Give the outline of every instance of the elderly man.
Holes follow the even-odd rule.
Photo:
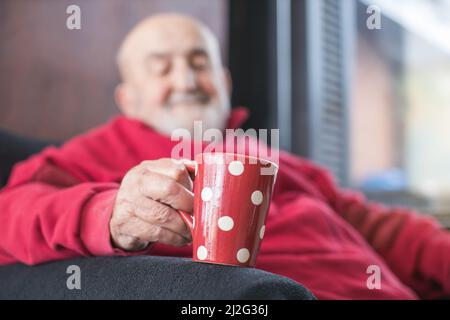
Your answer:
[[[0,192],[0,264],[22,263],[31,264],[80,256],[152,254],[189,257],[192,253],[191,234],[175,209],[193,211],[192,182],[184,166],[169,159],[174,142],[169,138],[174,129],[183,128],[193,131],[193,121],[201,120],[204,128],[236,128],[245,120],[246,112],[239,108],[230,111],[229,95],[231,88],[230,77],[222,65],[217,41],[207,27],[189,17],[165,14],[148,18],[137,25],[125,39],[118,54],[118,63],[123,81],[116,89],[116,100],[123,114],[103,126],[71,140],[59,148],[51,147],[16,166],[7,186]],[[433,220],[402,209],[391,209],[365,202],[361,196],[339,190],[324,170],[307,161],[281,152],[280,168],[266,225],[266,234],[256,263],[259,268],[289,277],[305,285],[319,298],[386,298],[413,299],[418,297],[433,298],[450,294],[450,235]],[[381,287],[371,287],[372,270],[381,272]]]

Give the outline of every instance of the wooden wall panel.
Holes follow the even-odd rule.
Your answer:
[[[0,128],[21,134],[48,139],[66,139],[101,123],[118,112],[114,102],[113,91],[119,79],[115,64],[115,54],[122,39],[129,29],[137,22],[148,15],[163,12],[178,12],[192,15],[205,22],[218,36],[223,48],[226,48],[228,12],[228,1],[224,0],[47,0],[0,0]],[[67,30],[66,25],[66,7],[71,4],[78,4],[81,8],[82,30]]]

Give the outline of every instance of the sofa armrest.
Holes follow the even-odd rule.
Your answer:
[[[198,263],[185,258],[150,256],[141,256],[137,257],[108,257],[84,258],[54,262],[36,266],[12,265],[0,267],[0,299],[162,299],[287,299],[315,299],[311,292],[301,285],[287,278],[256,269]],[[67,279],[72,275],[66,271],[71,264],[79,267],[81,272],[80,281],[81,289],[68,290]]]
[[[39,140],[29,137],[24,137],[10,133],[4,130],[0,129],[0,188],[5,185],[12,169],[15,164],[42,150],[44,148],[50,145],[57,145],[60,143]]]

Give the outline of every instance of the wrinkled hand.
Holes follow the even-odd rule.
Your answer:
[[[117,247],[129,251],[143,250],[151,243],[157,242],[177,246],[182,246],[192,241],[190,231],[175,209],[192,212],[193,208],[193,195],[192,191],[193,183],[184,164],[167,158],[151,161],[145,161],[128,171],[122,181],[116,198],[110,225],[110,232],[113,244]]]

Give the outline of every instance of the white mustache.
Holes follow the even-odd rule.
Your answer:
[[[196,92],[198,93],[183,94],[185,93],[175,93],[171,95],[167,101],[168,106],[175,104],[184,103],[198,103],[203,104],[209,101],[209,97],[205,94],[201,92]]]

